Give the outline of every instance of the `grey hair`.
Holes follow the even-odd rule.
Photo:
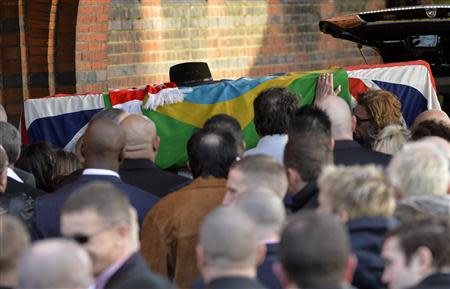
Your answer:
[[[393,157],[387,168],[388,178],[402,196],[427,195],[443,195],[447,193],[449,182],[449,160],[446,154],[444,154],[441,148],[435,144],[425,141],[409,143],[404,146],[402,150]]]

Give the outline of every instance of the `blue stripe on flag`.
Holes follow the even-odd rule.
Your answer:
[[[91,118],[91,117],[103,108],[98,109],[87,110],[41,118],[37,119],[31,123],[27,131],[30,143],[45,141],[50,142],[54,148],[60,149],[65,147],[67,144],[74,136]]]
[[[254,88],[260,84],[267,81],[275,78],[279,76],[269,76],[261,78],[256,79],[246,78],[241,78],[237,80],[228,80],[218,83],[210,84],[206,85],[196,86],[192,88],[192,92],[185,96],[184,101],[190,102],[196,104],[211,104],[228,101],[238,97],[242,95],[246,92]]]
[[[384,82],[376,80],[373,80],[381,89],[389,91],[395,94],[398,98],[401,103],[402,107],[402,114],[409,128],[412,125],[415,119],[419,114],[427,109],[427,100],[424,96],[420,91],[413,87],[401,84],[395,83]]]

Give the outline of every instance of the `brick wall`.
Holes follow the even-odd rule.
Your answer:
[[[168,81],[169,67],[177,63],[187,61],[204,61],[208,63],[215,79],[226,78],[235,78],[246,75],[251,76],[261,76],[277,72],[326,68],[332,65],[344,66],[364,63],[355,45],[334,39],[319,32],[318,23],[321,18],[334,16],[337,12],[341,14],[369,9],[377,9],[385,7],[383,1],[330,1],[278,1],[274,0],[194,1],[124,1],[112,0],[109,9],[109,26],[107,55],[108,61],[106,80],[108,88],[141,86],[150,83],[157,83]],[[378,57],[369,57],[370,62],[379,62]]]
[[[364,63],[355,44],[335,39],[318,31],[318,21],[323,18],[358,11],[384,8],[384,1],[372,0],[210,0],[0,0],[1,29],[0,44],[0,96],[9,114],[18,114],[24,99],[59,93],[81,93],[107,90],[122,87],[137,87],[152,83],[169,81],[168,72],[170,66],[184,61],[204,61],[208,63],[215,79],[245,76],[261,76],[282,71],[306,70],[326,68],[332,65],[344,66]],[[380,61],[378,57],[368,56],[371,63]]]

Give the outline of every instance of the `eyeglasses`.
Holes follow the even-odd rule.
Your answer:
[[[74,240],[76,242],[81,245],[87,244],[90,240],[93,237],[99,234],[115,227],[118,225],[119,225],[119,221],[118,221],[111,224],[100,229],[95,232],[88,235],[86,234],[75,234],[71,236],[65,236],[66,238]]]
[[[352,110],[353,114],[357,120],[358,123],[367,122],[365,121],[369,121],[371,120],[370,116],[369,118],[365,118],[365,119],[360,117],[355,113],[355,109],[353,108]]]

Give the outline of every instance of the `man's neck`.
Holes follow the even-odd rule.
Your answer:
[[[211,269],[205,268],[202,272],[204,279],[206,283],[210,283],[211,281],[219,278],[234,277],[242,277],[246,278],[255,279],[256,277],[256,269],[254,268],[241,268],[224,270],[222,269]]]

